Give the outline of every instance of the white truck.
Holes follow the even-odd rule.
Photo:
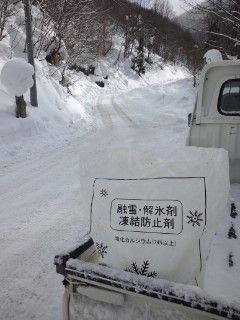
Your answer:
[[[197,287],[175,283],[156,278],[152,279],[125,271],[121,271],[98,264],[98,260],[95,246],[91,237],[85,236],[77,247],[55,256],[56,271],[64,276],[65,292],[63,298],[63,320],[84,319],[84,312],[77,318],[72,318],[71,301],[83,298],[88,300],[93,309],[96,304],[100,304],[100,308],[104,308],[104,305],[113,305],[116,311],[124,313],[126,308],[135,306],[139,308],[147,304],[150,309],[155,312],[155,318],[147,317],[147,319],[162,319],[161,314],[165,314],[167,319],[240,319],[240,304],[226,301],[208,294]],[[188,146],[225,148],[229,153],[231,182],[240,182],[240,61],[222,61],[217,63],[212,63],[205,66],[202,72],[195,107],[189,118],[189,132],[187,140]],[[117,313],[110,319],[118,319]],[[93,318],[85,315],[88,320]],[[102,319],[106,319],[103,312]],[[235,281],[240,281],[240,277]],[[139,314],[138,319],[142,319]]]
[[[231,182],[240,182],[240,64],[238,60],[233,61],[223,61],[207,64],[202,71],[197,97],[194,109],[192,114],[190,114],[189,121],[190,128],[187,140],[187,145],[191,146],[224,148],[228,151],[230,163],[230,178]]]

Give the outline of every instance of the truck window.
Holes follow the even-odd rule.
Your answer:
[[[221,88],[218,103],[218,110],[221,114],[231,116],[240,116],[240,79],[232,79],[234,80],[229,80],[224,83]]]

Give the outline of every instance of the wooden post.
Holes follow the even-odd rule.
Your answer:
[[[19,118],[19,117],[21,118],[25,118],[27,117],[26,110],[26,103],[24,99],[23,95],[19,97],[16,96],[15,98],[16,104],[16,117]]]
[[[33,50],[32,33],[32,28],[31,9],[29,0],[23,0],[24,4],[25,17],[26,33],[26,40],[28,57],[28,61],[34,68],[35,71],[34,54]],[[32,88],[30,90],[30,98],[32,106],[38,107],[37,93],[36,78],[35,72],[34,70],[33,81],[34,79],[34,84]]]

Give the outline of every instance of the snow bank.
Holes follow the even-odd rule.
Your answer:
[[[83,108],[83,104],[67,93],[67,90],[59,84],[58,80],[51,76],[50,70],[46,62],[40,62],[36,60],[36,73],[39,107],[32,107],[29,101],[29,91],[25,95],[25,99],[27,103],[27,118],[23,121],[19,119],[15,118],[15,102],[14,95],[7,93],[2,83],[0,83],[0,90],[2,97],[0,104],[0,138],[5,142],[0,144],[1,160],[4,163],[9,162],[10,158],[18,155],[18,160],[28,154],[42,149],[48,145],[56,146],[74,135],[78,136],[83,134],[89,129],[88,121],[85,116],[85,112]]]
[[[72,96],[68,90],[59,83],[61,79],[61,70],[48,64],[44,59],[46,53],[42,52],[40,55],[42,61],[35,59],[38,99],[39,107],[37,108],[31,106],[29,101],[30,99],[28,90],[32,84],[32,78],[33,70],[32,66],[26,63],[27,56],[24,51],[25,37],[25,31],[23,6],[21,3],[16,6],[16,13],[9,20],[6,27],[4,40],[0,41],[0,70],[1,74],[0,89],[1,96],[0,105],[0,142],[1,163],[8,163],[17,158],[19,160],[36,151],[41,150],[47,146],[54,146],[58,145],[74,136],[81,136],[88,130],[89,126],[87,116],[83,106],[84,102],[82,96],[79,101]],[[15,118],[15,95],[22,95],[23,93],[27,106],[27,118],[23,120]],[[34,29],[34,35],[38,35],[42,30],[38,23],[42,18],[42,13],[34,7],[33,9]],[[89,82],[85,79],[81,82]]]

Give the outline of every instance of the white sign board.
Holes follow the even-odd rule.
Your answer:
[[[118,168],[123,168],[123,159],[111,157],[109,161],[102,162],[100,171],[95,162],[84,165],[84,174],[82,178],[82,187],[85,192],[91,189],[88,197],[91,208],[91,234],[99,254],[99,263],[148,276],[155,276],[182,283],[197,284],[202,283],[202,272],[204,268],[213,235],[216,231],[218,221],[226,206],[229,188],[228,159],[227,154],[224,150],[196,148],[186,148],[171,160],[153,162],[152,157],[147,154],[143,160],[135,161],[136,154],[132,156],[133,161],[126,164],[123,177],[114,175],[114,165]],[[107,178],[95,178],[102,169],[107,171]],[[91,178],[87,177],[88,172],[91,172]],[[149,156],[151,161],[145,159]]]
[[[99,252],[101,262],[118,268],[131,269],[134,265],[141,269],[146,261],[148,265],[146,272],[161,273],[164,277],[173,279],[172,275],[182,266],[186,270],[184,282],[191,282],[194,277],[193,270],[201,268],[201,249],[198,242],[206,224],[206,189],[204,177],[185,178],[128,179],[96,179],[93,188],[91,232],[94,236]],[[121,252],[127,252],[125,259]],[[192,245],[195,241],[194,251]]]

